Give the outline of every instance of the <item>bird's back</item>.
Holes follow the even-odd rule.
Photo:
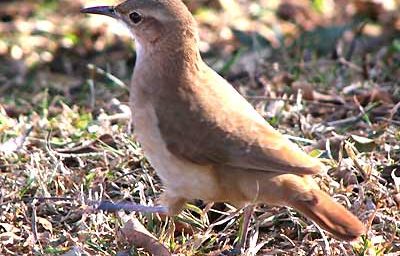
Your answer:
[[[158,104],[155,109],[161,134],[169,150],[178,157],[202,165],[225,165],[253,170],[269,171],[281,173],[310,174],[318,173],[323,166],[318,160],[309,156],[296,145],[291,142],[269,125],[257,111],[224,79],[202,62],[196,72],[190,74],[192,83],[185,83],[190,79],[182,78],[181,84],[162,91],[157,99]]]

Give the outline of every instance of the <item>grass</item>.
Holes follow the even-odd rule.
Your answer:
[[[167,249],[177,255],[218,255],[232,248],[238,236],[240,211],[226,204],[208,204],[198,201],[192,202],[183,213],[172,219],[146,214],[107,213],[95,210],[92,203],[97,200],[126,200],[142,204],[154,204],[163,189],[159,179],[145,157],[129,123],[128,96],[125,85],[129,82],[134,57],[127,37],[117,37],[107,28],[116,28],[109,20],[104,26],[92,19],[78,14],[79,4],[69,0],[61,7],[57,1],[45,1],[45,5],[31,4],[26,14],[9,12],[10,21],[0,23],[0,80],[3,84],[0,91],[0,255],[71,255],[79,252],[88,255],[149,255],[145,250],[122,234],[128,219],[136,219]],[[398,31],[383,32],[375,40],[384,40],[377,46],[363,37],[349,60],[344,61],[295,42],[303,30],[301,21],[282,21],[277,8],[264,3],[261,7],[269,11],[255,18],[243,11],[241,19],[225,22],[226,9],[213,5],[208,7],[217,16],[198,15],[204,48],[209,50],[203,53],[252,103],[266,119],[312,154],[320,155],[331,168],[327,176],[315,177],[321,187],[358,216],[368,226],[368,233],[358,241],[347,243],[335,240],[290,208],[259,205],[252,220],[247,253],[252,255],[395,255],[400,251],[399,208],[400,203],[399,158],[400,152],[399,75],[400,57]],[[278,26],[285,29],[277,38],[286,44],[276,48],[265,43],[262,57],[240,42],[252,42],[253,36],[271,38],[266,28]],[[218,36],[218,31],[228,31],[244,20],[260,28],[260,34],[237,33],[241,38]],[[324,14],[322,1],[313,1],[313,7],[322,19]],[[43,35],[36,27],[40,20],[52,23]],[[343,35],[343,56],[347,56],[352,40],[346,41]],[[324,34],[329,32],[329,26],[318,19],[313,23],[325,26]],[[389,27],[384,20],[376,20],[380,27]],[[245,11],[250,4],[246,1],[242,7]],[[68,20],[57,11],[69,14]],[[333,30],[337,21],[331,19]],[[22,26],[26,21],[33,26]],[[254,61],[256,68],[248,67]],[[17,56],[20,48],[23,56]]]

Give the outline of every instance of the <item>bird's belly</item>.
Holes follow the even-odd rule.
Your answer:
[[[172,154],[167,148],[159,129],[157,117],[153,107],[146,103],[141,106],[134,106],[133,114],[133,118],[135,129],[135,133],[144,150],[145,155],[161,179],[169,194],[187,199],[199,199],[212,201],[217,192],[218,186],[214,172],[211,167],[197,165],[185,160],[179,159]]]

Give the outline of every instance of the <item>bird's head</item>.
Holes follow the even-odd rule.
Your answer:
[[[193,37],[193,38],[197,37],[196,24],[190,12],[181,0],[128,0],[116,6],[99,6],[82,9],[81,12],[85,13],[105,15],[117,19],[127,26],[129,30],[134,37],[141,45],[154,44],[168,38],[178,40]]]

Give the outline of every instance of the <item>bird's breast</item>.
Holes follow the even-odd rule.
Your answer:
[[[137,94],[132,92],[131,100],[135,133],[139,142],[141,143],[145,155],[161,179],[169,193],[173,193],[178,197],[182,197],[188,199],[195,199],[212,200],[217,193],[217,182],[212,168],[208,166],[201,166],[178,158],[169,151],[159,129],[159,121],[156,115],[155,110],[151,103],[145,100]],[[169,121],[174,122],[174,120]]]

